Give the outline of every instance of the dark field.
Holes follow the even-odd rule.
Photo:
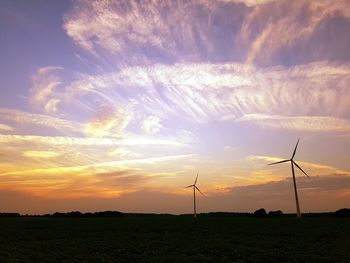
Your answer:
[[[0,218],[0,262],[350,262],[350,218],[313,217],[297,219],[289,217],[275,218],[263,218],[204,216],[196,219],[185,216],[127,216],[118,218]]]

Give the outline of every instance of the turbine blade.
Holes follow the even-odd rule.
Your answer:
[[[296,153],[296,152],[300,138],[299,138],[296,145],[292,156],[291,159],[293,159]]]
[[[195,185],[197,181],[198,177],[198,172],[194,183],[194,185]]]
[[[195,185],[191,185],[184,187],[185,188],[189,188],[194,186]]]
[[[196,185],[195,187],[202,195],[204,195]]]
[[[269,165],[280,164],[281,163],[288,162],[291,160],[284,160],[280,161],[268,164]]]
[[[297,167],[298,168],[309,178],[311,177],[300,167],[297,163],[293,161],[293,162]]]

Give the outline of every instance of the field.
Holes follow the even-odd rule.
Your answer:
[[[118,218],[33,218],[29,217],[13,218],[0,218],[0,262],[350,262],[350,218],[313,217],[297,219],[293,217],[271,218],[262,218],[215,216],[201,216],[196,219],[186,216],[126,216]]]

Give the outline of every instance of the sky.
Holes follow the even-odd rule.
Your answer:
[[[291,157],[298,137],[300,141],[295,159],[311,178],[297,171],[296,178],[302,212],[333,211],[350,205],[350,2],[346,0],[153,0],[48,0],[1,0],[0,8],[0,211],[36,214],[78,210],[85,211],[117,210],[125,212],[192,213],[192,191],[183,187],[192,184],[198,172],[198,186],[205,195],[197,195],[198,212],[227,211],[251,212],[259,208],[296,212],[290,164],[271,166],[267,164]]]

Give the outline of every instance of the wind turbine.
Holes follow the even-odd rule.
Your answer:
[[[301,217],[299,202],[298,196],[296,183],[295,176],[294,165],[299,169],[300,169],[302,173],[303,173],[309,178],[308,174],[294,161],[294,156],[295,156],[298,145],[300,139],[298,139],[298,140],[293,153],[291,159],[284,160],[276,162],[269,164],[270,165],[278,164],[287,162],[291,162],[291,166],[293,179],[294,188],[296,204],[297,213],[297,217]]]
[[[203,196],[204,195],[196,185],[198,177],[198,172],[195,180],[194,182],[195,183],[184,188],[188,188],[192,187],[193,188],[193,192],[194,206],[194,215],[195,219],[197,217],[196,208],[196,190],[200,192]]]

